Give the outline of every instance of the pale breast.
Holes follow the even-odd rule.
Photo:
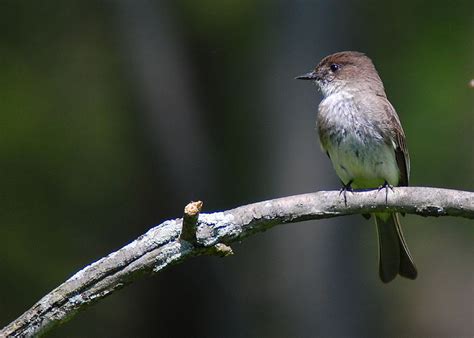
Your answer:
[[[393,185],[398,185],[398,168],[393,147],[385,141],[378,127],[378,123],[364,113],[350,95],[345,95],[338,93],[330,96],[321,102],[318,117],[318,128],[323,149],[328,152],[336,172],[345,185],[351,181],[354,188],[366,188],[377,187],[386,181]]]

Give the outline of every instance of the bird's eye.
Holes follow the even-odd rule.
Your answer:
[[[336,72],[340,69],[340,65],[338,64],[332,64],[331,63],[330,68],[332,72]]]

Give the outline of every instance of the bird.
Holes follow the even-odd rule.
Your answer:
[[[388,99],[381,79],[371,59],[363,53],[354,51],[342,51],[324,57],[312,71],[295,78],[302,80],[309,80],[316,83],[323,96],[318,108],[317,121],[317,129],[322,150],[327,154],[343,186],[341,190],[347,203],[346,192],[361,189],[385,189],[386,199],[390,188],[397,186],[409,186],[410,161],[405,134],[396,111]],[[387,212],[378,212],[374,214],[378,237],[379,277],[384,284],[392,281],[397,275],[414,280],[418,273],[401,228],[399,213]],[[369,213],[363,217],[371,218]]]

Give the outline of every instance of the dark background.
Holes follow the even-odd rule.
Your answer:
[[[340,187],[327,157],[319,150],[314,121],[320,96],[311,84],[292,79],[309,70],[325,55],[342,50],[364,51],[374,60],[406,132],[412,163],[411,185],[473,190],[474,153],[473,149],[474,91],[467,84],[474,75],[474,1],[437,1],[260,1],[248,0],[124,1],[0,1],[0,175],[0,327],[7,324],[79,269],[131,241],[153,225],[181,215],[184,205],[191,200],[203,199],[207,213],[261,200]],[[90,308],[50,333],[51,337],[153,336],[164,337],[281,337],[313,336],[392,337],[474,336],[474,230],[472,221],[453,218],[425,218],[409,215],[403,219],[407,240],[420,271],[416,282],[399,278],[386,286],[378,280],[376,232],[372,221],[352,217],[280,226],[233,246],[236,255],[227,259],[204,257],[185,262],[153,277],[144,278]]]

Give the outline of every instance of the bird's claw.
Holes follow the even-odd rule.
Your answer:
[[[339,192],[339,197],[342,193],[344,200],[345,206],[347,206],[347,195],[346,197],[347,191],[353,193],[353,190],[351,186],[352,182],[351,180],[349,183],[345,184],[343,182],[343,185]]]
[[[394,186],[390,184],[386,181],[385,180],[384,184],[383,184],[378,187],[378,191],[385,189],[386,197],[385,195],[386,200],[386,204],[388,204],[388,189],[392,190],[393,193],[394,191]]]

